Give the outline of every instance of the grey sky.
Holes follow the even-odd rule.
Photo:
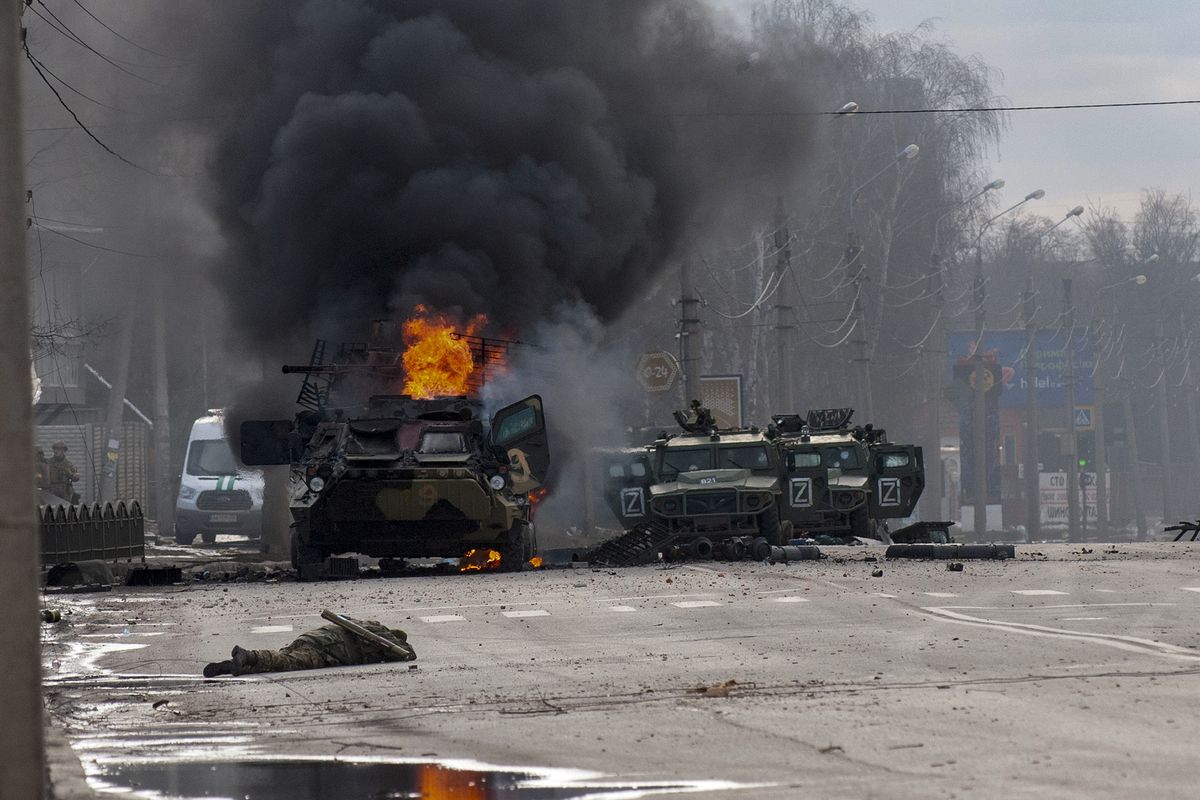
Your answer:
[[[974,0],[850,0],[849,5],[872,13],[879,31],[910,29],[926,20],[936,20],[935,38],[951,44],[962,55],[976,54],[1001,74],[995,89],[1012,105],[1200,99],[1200,3],[1181,0],[1009,0],[987,3]],[[1055,218],[1076,204],[1104,203],[1131,219],[1143,188],[1152,186],[1189,193],[1200,177],[1195,145],[1200,124],[1200,105],[1158,108],[1013,112],[997,153],[992,153],[992,175],[1008,181],[1001,202],[1043,187],[1048,195],[1030,210]],[[717,0],[718,4],[736,7],[753,6],[752,0]]]

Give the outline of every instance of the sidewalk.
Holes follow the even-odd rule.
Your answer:
[[[88,785],[81,762],[71,746],[64,730],[47,715],[45,722],[45,759],[47,776],[46,785],[46,800],[96,800],[96,795]]]

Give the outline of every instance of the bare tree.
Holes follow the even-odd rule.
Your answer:
[[[1143,259],[1157,253],[1160,260],[1169,264],[1182,264],[1195,261],[1200,230],[1197,221],[1197,213],[1189,198],[1182,194],[1169,195],[1162,189],[1152,188],[1144,191],[1140,208],[1135,218],[1133,242],[1136,249]]]

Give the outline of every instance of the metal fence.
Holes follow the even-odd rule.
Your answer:
[[[41,545],[42,563],[48,565],[85,560],[110,560],[142,558],[145,552],[144,519],[141,504],[135,501],[89,505],[47,505],[39,508],[39,530]]]

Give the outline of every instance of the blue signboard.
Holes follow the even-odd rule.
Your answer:
[[[1071,338],[1065,330],[1039,332],[1036,340],[1035,355],[1037,403],[1039,407],[1063,407],[1066,403],[1065,381],[1067,344],[1070,337],[1074,351],[1075,403],[1088,406],[1094,402],[1093,374],[1095,369],[1094,343],[1087,329],[1076,328]],[[1027,335],[1022,331],[988,332],[984,334],[982,353],[1000,367],[1002,390],[999,399],[999,408],[1020,409],[1025,405],[1026,371],[1025,352]],[[952,375],[956,364],[961,365],[974,351],[975,336],[972,331],[949,334],[949,364]]]

